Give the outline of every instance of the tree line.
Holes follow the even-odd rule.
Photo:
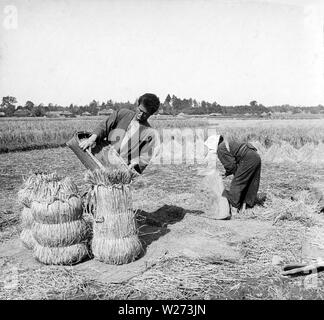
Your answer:
[[[324,113],[324,105],[312,106],[292,106],[288,104],[277,106],[270,106],[266,107],[255,100],[246,105],[224,106],[216,102],[209,102],[204,100],[200,101],[190,98],[181,99],[173,95],[168,94],[160,106],[159,113],[170,115],[177,115],[181,113],[192,115],[215,114],[227,116],[237,114],[241,115],[248,114],[257,115],[266,114],[270,114],[271,112],[296,113],[308,112],[316,114],[320,113]],[[18,104],[17,99],[11,96],[7,96],[2,98],[0,109],[1,114],[7,117],[14,116],[17,110],[25,110],[30,116],[39,117],[43,117],[49,112],[68,111],[74,115],[81,115],[86,112],[92,115],[97,115],[100,110],[116,110],[124,108],[135,110],[137,105],[137,101],[132,102],[117,102],[110,99],[100,104],[99,101],[93,100],[88,104],[82,105],[71,104],[68,106],[63,106],[51,103],[47,105],[41,104],[36,105],[31,101],[26,101],[24,106]]]

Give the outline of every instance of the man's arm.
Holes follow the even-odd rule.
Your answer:
[[[79,145],[83,150],[87,149],[89,147],[94,147],[96,141],[100,141],[104,139],[109,133],[112,124],[115,120],[117,117],[117,111],[114,111],[108,118],[100,122],[95,128],[92,132],[92,135],[87,139],[81,142]]]

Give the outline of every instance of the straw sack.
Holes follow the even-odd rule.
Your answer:
[[[34,221],[33,215],[31,209],[27,207],[24,207],[21,213],[21,225],[23,229],[31,229],[32,225],[33,225]]]
[[[88,237],[88,226],[86,222],[82,219],[70,222],[57,224],[43,224],[35,222],[32,229],[33,235],[35,239],[40,245],[50,247],[60,247],[73,245],[81,242],[85,242]]]
[[[103,262],[113,264],[122,264],[131,262],[140,254],[142,247],[138,237],[138,231],[136,225],[135,214],[132,204],[132,196],[130,184],[134,176],[132,172],[116,170],[114,171],[102,171],[88,172],[85,178],[87,182],[91,183],[94,188],[95,208],[93,230],[92,251],[95,258]]]
[[[86,258],[89,254],[88,250],[87,245],[83,243],[70,246],[62,247],[46,247],[40,245],[36,242],[33,252],[36,259],[42,263],[50,265],[69,265],[77,263],[81,261]]]
[[[123,238],[134,235],[137,231],[136,226],[136,222],[133,211],[132,213],[128,213],[116,215],[111,215],[106,223],[96,223],[96,234],[98,237],[103,236],[103,237],[115,239],[116,238]],[[99,219],[101,218],[97,218],[97,220]]]
[[[225,220],[231,217],[229,204],[227,198],[223,197],[222,194],[224,190],[224,184],[221,176],[218,170],[214,169],[215,170],[210,170],[206,172],[206,175],[202,181],[202,185],[207,192],[206,193],[207,197],[206,202],[206,212],[211,218],[219,220]]]
[[[123,238],[118,238],[114,239],[102,237],[95,236],[92,241],[92,251],[96,259],[97,259],[108,264],[123,264],[128,263],[134,261],[138,257],[142,250],[142,245],[137,235],[132,235],[134,236]]]
[[[54,224],[70,222],[77,220],[81,218],[83,212],[82,201],[79,197],[73,196],[71,198],[65,201],[57,200],[49,204],[43,202],[33,201],[31,206],[33,217],[36,222],[48,224]]]
[[[25,229],[21,231],[20,238],[22,242],[27,249],[33,249],[34,247],[37,243],[33,236],[32,231],[31,229]]]

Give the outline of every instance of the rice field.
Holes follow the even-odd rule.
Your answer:
[[[16,152],[0,153],[0,272],[5,272],[8,265],[17,265],[19,286],[9,289],[2,288],[0,274],[0,299],[207,299],[324,299],[323,272],[317,275],[318,286],[308,285],[309,277],[284,278],[281,274],[282,264],[310,259],[305,253],[307,234],[320,235],[324,227],[323,214],[319,214],[319,208],[312,192],[313,183],[324,181],[324,166],[303,162],[278,161],[273,157],[263,163],[261,176],[260,193],[266,194],[266,201],[233,220],[215,223],[203,217],[207,204],[205,195],[201,190],[199,171],[201,164],[151,164],[140,179],[133,186],[133,204],[147,224],[141,231],[146,250],[143,259],[153,250],[163,248],[163,254],[148,268],[122,283],[108,283],[93,279],[89,271],[41,265],[33,269],[29,259],[19,261],[19,257],[11,257],[12,253],[1,249],[19,237],[21,208],[17,202],[17,194],[24,177],[32,171],[56,172],[61,175],[73,177],[81,193],[88,189],[84,179],[85,169],[69,148],[51,148],[44,150],[19,151],[13,147]],[[285,142],[295,149],[323,143],[323,120],[269,121],[212,120],[208,125],[229,136],[260,142],[266,149],[274,152],[276,147]],[[39,146],[43,144],[42,126],[52,132],[52,137],[60,137],[64,142],[74,130],[88,130],[96,123],[91,120],[68,119],[43,122],[19,120],[22,128],[30,132],[29,140],[34,137],[34,132],[39,131]],[[12,121],[13,126],[8,122],[13,137],[19,135],[18,122]],[[4,128],[1,121],[0,132],[4,137]],[[319,247],[324,247],[321,242],[313,237]],[[27,148],[29,143],[26,139],[21,145]],[[231,179],[227,178],[224,182],[228,188]],[[183,122],[184,126],[177,124],[178,129],[188,126]],[[200,123],[194,128],[202,128]]]
[[[189,128],[194,130],[200,128],[205,130],[205,136],[207,136],[207,128],[216,128],[218,133],[222,134],[231,139],[238,139],[244,141],[259,141],[263,146],[268,147],[272,145],[283,141],[289,143],[295,148],[299,148],[309,143],[316,144],[324,142],[324,119],[300,120],[222,120],[201,118],[193,119],[157,120],[150,120],[151,125],[159,131],[161,138],[163,129],[174,129],[178,128],[183,129]],[[91,131],[102,119],[97,117],[84,119],[83,118],[73,119],[33,119],[29,118],[19,119],[0,119],[0,153],[14,151],[63,146],[72,136],[77,131]]]

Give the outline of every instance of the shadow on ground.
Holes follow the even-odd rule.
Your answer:
[[[140,209],[137,213],[137,221],[139,230],[139,237],[143,247],[143,253],[139,258],[145,255],[147,247],[153,242],[158,240],[165,235],[171,231],[168,226],[176,223],[182,221],[187,213],[198,215],[203,213],[203,211],[195,210],[187,210],[181,207],[176,206],[172,205],[165,205],[153,212],[148,212]]]

